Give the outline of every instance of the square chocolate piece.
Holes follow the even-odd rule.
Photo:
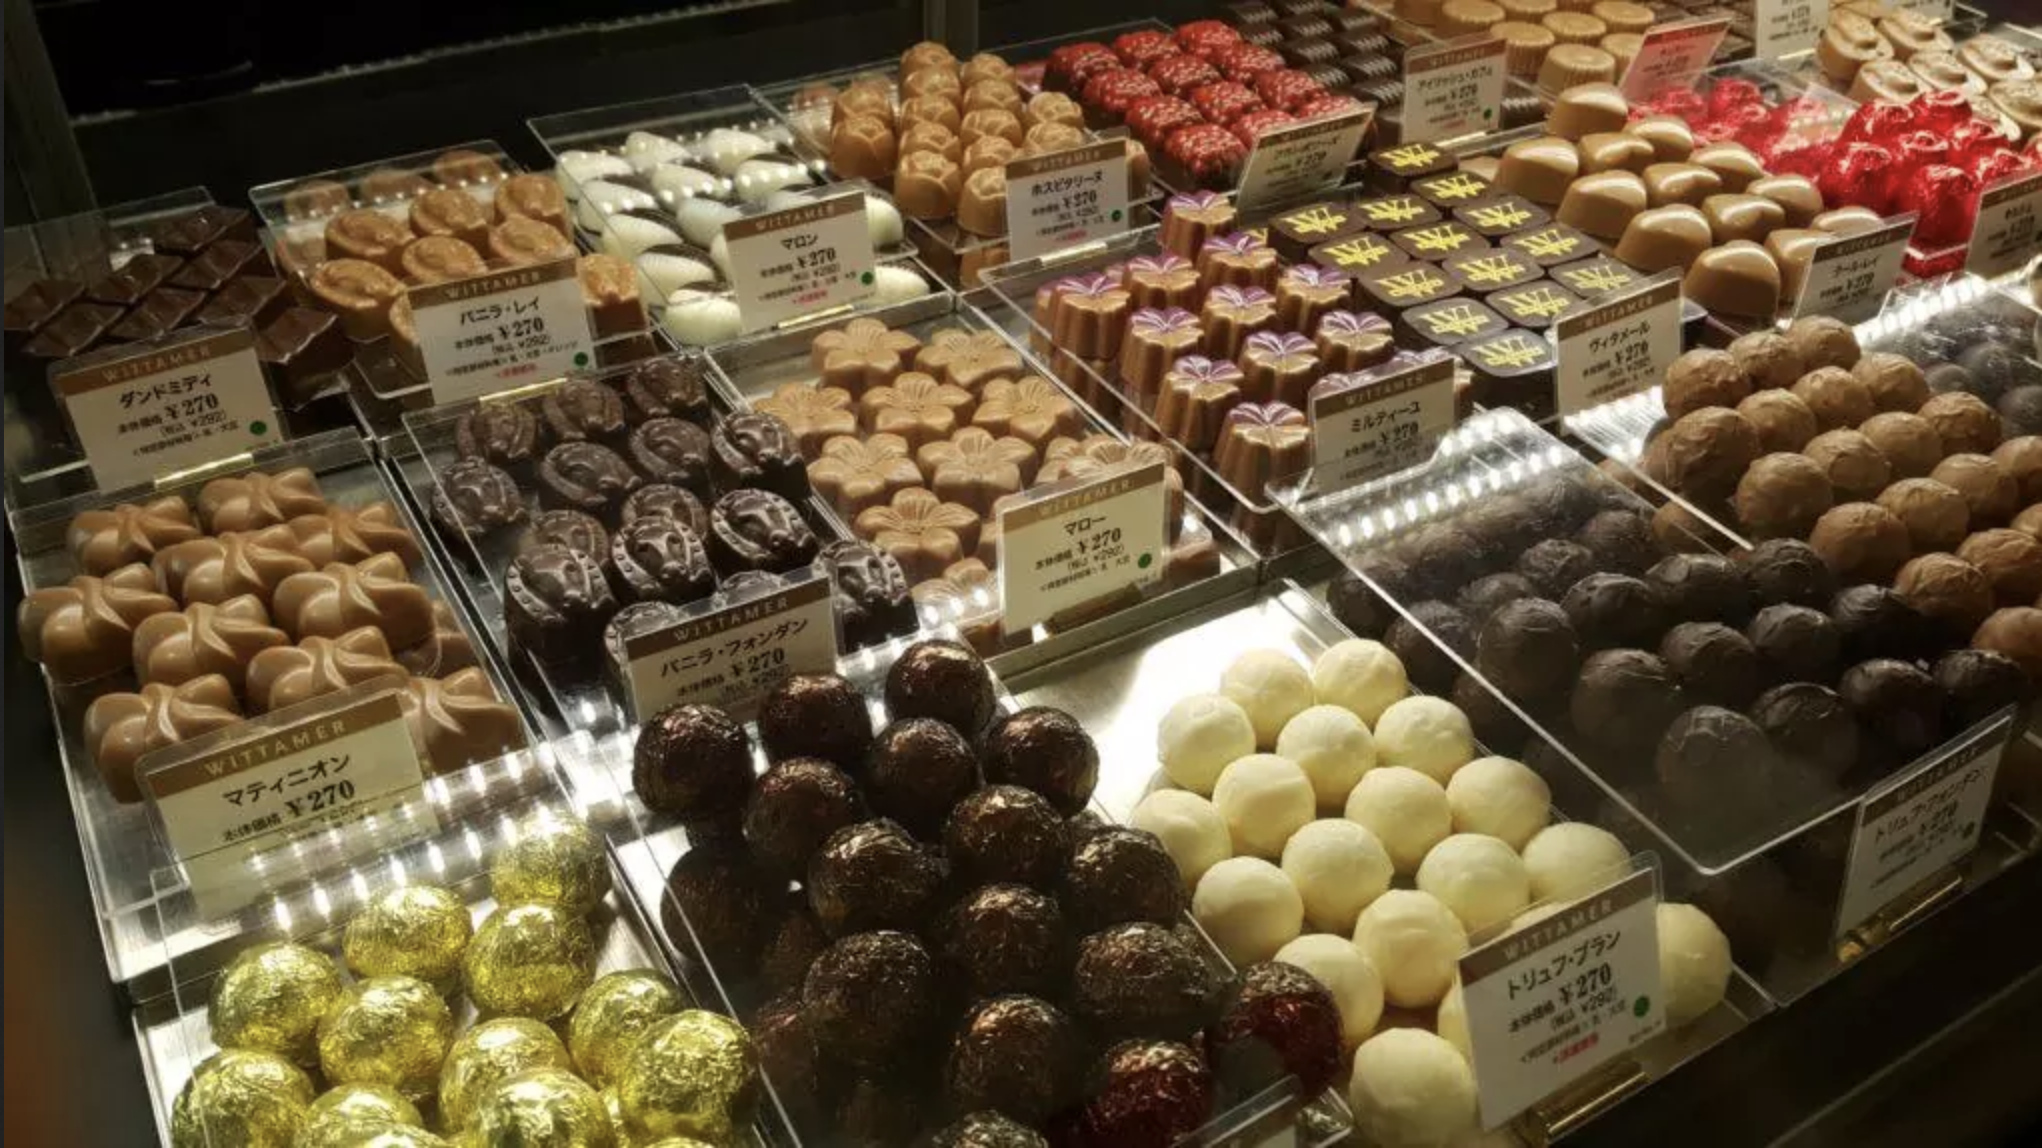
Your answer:
[[[1543,277],[1544,271],[1521,254],[1505,249],[1490,249],[1463,253],[1447,259],[1443,265],[1449,273],[1460,276],[1467,289],[1480,295],[1528,283]]]
[[[1359,84],[1373,81],[1395,79],[1398,67],[1395,61],[1385,56],[1370,54],[1348,55],[1338,63],[1350,83]]]
[[[1410,262],[1408,254],[1379,236],[1368,232],[1358,232],[1312,248],[1309,253],[1310,260],[1324,267],[1357,276],[1366,272],[1389,269]]]
[[[181,268],[184,261],[178,257],[144,252],[133,255],[117,269],[88,284],[85,291],[86,296],[95,301],[124,307],[132,305],[164,283]]]
[[[1260,0],[1242,0],[1242,2],[1228,4],[1224,11],[1224,18],[1231,24],[1238,28],[1254,25],[1274,23],[1276,16],[1274,9]]]
[[[300,405],[311,396],[322,378],[345,367],[352,357],[352,346],[332,312],[294,306],[257,333],[256,350],[274,388],[288,402]]]
[[[153,224],[150,233],[152,246],[158,251],[183,256],[196,254],[217,241],[230,238],[246,242],[256,242],[258,238],[252,215],[245,209],[221,205],[211,205]]]
[[[1454,170],[1458,161],[1444,150],[1427,143],[1411,143],[1377,150],[1371,153],[1365,178],[1369,185],[1391,192],[1406,192],[1416,180]]]
[[[1639,274],[1627,265],[1607,257],[1597,257],[1552,269],[1553,279],[1592,303],[1602,296],[1628,288],[1640,280]]]
[[[127,315],[108,332],[110,338],[122,341],[140,341],[155,338],[174,330],[189,320],[207,300],[204,292],[165,286],[144,297]]]
[[[199,313],[199,321],[210,324],[249,325],[260,329],[278,318],[290,305],[286,283],[280,278],[261,276],[244,276],[227,283]]]
[[[172,286],[208,292],[217,291],[236,276],[271,273],[273,269],[268,256],[261,244],[221,238],[190,259],[169,281]]]
[[[1436,207],[1415,195],[1400,194],[1361,200],[1353,205],[1359,221],[1369,229],[1387,233],[1410,227],[1423,226],[1441,221],[1444,217]]]
[[[37,335],[27,343],[23,350],[27,357],[44,365],[83,353],[101,340],[123,316],[123,308],[89,302],[77,302],[67,307],[44,324]]]
[[[1453,218],[1486,238],[1497,239],[1520,230],[1541,226],[1550,221],[1550,215],[1536,204],[1518,195],[1502,194],[1483,202],[1456,207],[1453,211]]]
[[[1358,280],[1360,287],[1376,309],[1383,312],[1396,313],[1456,294],[1460,289],[1459,283],[1437,267],[1422,263],[1412,263],[1405,266],[1365,276]]]
[[[1485,301],[1515,325],[1536,330],[1544,330],[1552,326],[1558,318],[1582,308],[1585,304],[1579,297],[1549,280],[1540,280],[1498,291],[1487,296]]]
[[[1332,42],[1319,38],[1293,39],[1281,45],[1278,50],[1290,66],[1301,69],[1314,65],[1331,64],[1338,58],[1338,49]]]
[[[1355,207],[1331,202],[1320,202],[1301,207],[1278,216],[1269,223],[1269,243],[1287,264],[1306,261],[1310,248],[1360,230],[1363,226]]]
[[[1414,339],[1441,347],[1451,347],[1499,333],[1509,327],[1503,317],[1475,298],[1447,298],[1409,309],[1400,318]]]
[[[1415,258],[1442,261],[1456,254],[1487,248],[1489,242],[1459,223],[1448,220],[1427,226],[1411,228],[1393,233],[1391,240]]]
[[[1595,242],[1582,233],[1564,224],[1553,223],[1509,235],[1500,240],[1500,246],[1519,252],[1540,266],[1549,268],[1593,254],[1599,250]]]
[[[1551,415],[1554,401],[1555,359],[1551,343],[1541,334],[1520,329],[1512,329],[1463,344],[1455,352],[1472,368],[1474,401],[1486,407],[1513,407],[1537,419]]]
[[[1482,201],[1493,193],[1490,182],[1477,174],[1465,171],[1453,171],[1420,179],[1413,182],[1412,191],[1428,201],[1448,210],[1457,207]]]
[[[4,309],[4,328],[7,347],[12,350],[29,339],[58,313],[82,295],[84,286],[76,281],[63,279],[38,279],[30,283],[6,302]]]

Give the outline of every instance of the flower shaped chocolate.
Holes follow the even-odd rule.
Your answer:
[[[854,517],[865,508],[889,501],[896,492],[923,484],[923,473],[910,456],[909,442],[896,434],[876,434],[864,439],[846,436],[830,439],[822,448],[821,456],[807,468],[812,485],[844,515]]]
[[[966,558],[946,568],[941,577],[922,581],[913,587],[910,593],[919,610],[937,624],[998,616],[1001,602],[996,574],[977,558]],[[997,644],[997,632],[992,637]]]
[[[1131,297],[1134,306],[1145,308],[1190,306],[1194,304],[1201,287],[1198,271],[1190,261],[1172,252],[1165,252],[1155,255],[1138,256],[1127,263],[1123,282]]]
[[[144,754],[239,723],[242,719],[231,684],[223,676],[207,675],[175,686],[157,683],[145,684],[138,693],[117,692],[101,696],[86,709],[81,734],[88,756],[118,802],[131,803],[142,799],[134,764]]]
[[[1275,400],[1301,404],[1310,384],[1320,372],[1320,365],[1314,344],[1301,335],[1288,332],[1261,331],[1247,337],[1241,356],[1245,379],[1243,391],[1253,401],[1266,402]]]
[[[514,707],[499,701],[487,677],[478,669],[469,668],[454,672],[443,679],[413,678],[398,699],[413,741],[433,772],[441,775],[475,763],[492,760],[526,745],[524,727]]]
[[[296,538],[287,526],[274,526],[256,532],[235,532],[183,542],[158,553],[151,564],[160,587],[184,603],[219,603],[244,594],[252,594],[267,603],[278,586],[290,576],[315,569],[314,563],[297,553]]]
[[[1054,298],[1052,305],[1052,342],[1059,348],[1085,359],[1103,359],[1117,353],[1130,301],[1130,295],[1116,279],[1102,274],[1073,277]]]
[[[1275,299],[1269,292],[1259,287],[1218,286],[1208,294],[1202,316],[1207,338],[1207,352],[1216,357],[1235,358],[1240,354],[1249,335],[1272,326],[1275,321]]]
[[[949,436],[971,412],[974,402],[972,394],[963,388],[940,382],[930,375],[918,371],[902,374],[892,385],[877,387],[867,392],[860,403],[861,419],[869,432],[899,435],[915,447]]]
[[[824,385],[849,391],[854,396],[862,395],[869,388],[889,383],[914,361],[922,343],[911,334],[889,329],[884,323],[868,318],[853,319],[843,328],[824,332],[814,338],[811,347],[811,362],[821,374]]]
[[[939,577],[944,568],[975,551],[980,531],[980,516],[968,507],[945,502],[926,489],[914,488],[897,493],[889,505],[868,508],[857,516],[853,527],[858,536],[891,554],[911,580]]]
[[[26,595],[19,608],[17,618],[24,654],[43,665],[53,681],[71,685],[116,672],[128,666],[136,628],[150,617],[175,613],[176,601],[158,591],[153,573],[144,564],[132,563],[102,577],[81,574],[62,586],[46,588]]]
[[[851,409],[852,397],[851,392],[832,386],[815,386],[800,382],[789,382],[778,386],[770,396],[755,403],[756,409],[779,417],[795,433],[805,456],[815,458],[828,438],[852,434],[857,430],[857,418]]]
[[[431,601],[422,588],[410,582],[401,558],[383,553],[353,564],[331,563],[317,571],[291,575],[277,587],[272,603],[274,620],[287,632],[302,641],[307,636],[335,637],[362,626],[380,627],[392,648],[401,649],[429,637],[433,628]]]
[[[160,614],[146,620],[136,629],[132,644],[133,667],[139,681],[174,685],[213,673],[225,677],[239,692],[249,661],[267,649],[289,645],[291,639],[272,623],[263,602],[254,595],[240,595],[216,604],[196,603],[179,612]]]
[[[1181,526],[1182,514],[1183,479],[1177,469],[1176,452],[1170,447],[1151,442],[1137,441],[1124,442],[1107,435],[1093,435],[1077,441],[1063,440],[1053,446],[1038,477],[1044,483],[1068,480],[1096,478],[1108,473],[1160,463],[1165,465],[1166,513],[1170,535],[1174,537]]]
[[[282,523],[297,516],[324,512],[328,507],[309,468],[298,467],[272,475],[260,472],[212,480],[201,488],[198,498],[199,517],[210,533],[257,530]]]
[[[931,489],[944,501],[969,506],[983,516],[989,514],[996,498],[1020,491],[1034,477],[1036,449],[1022,439],[996,436],[980,427],[967,427],[955,433],[949,440],[926,443],[917,451],[917,460],[928,475]]]
[[[1301,471],[1310,461],[1310,424],[1304,413],[1285,403],[1243,403],[1228,411],[1213,459],[1221,474],[1238,490],[1259,497],[1269,480]]]
[[[1276,285],[1279,320],[1288,330],[1310,332],[1320,317],[1345,304],[1352,297],[1353,285],[1351,277],[1343,272],[1314,264],[1300,264],[1283,270]]]
[[[936,333],[929,344],[914,356],[915,369],[935,376],[976,395],[992,380],[1017,378],[1024,370],[1020,355],[997,334],[990,332],[967,332],[959,330],[944,330]]]
[[[1233,362],[1194,355],[1180,358],[1164,378],[1156,408],[1156,419],[1163,432],[1193,450],[1208,450],[1215,442],[1224,413],[1240,401],[1244,374]]]
[[[1345,310],[1330,312],[1321,318],[1315,331],[1315,341],[1319,355],[1330,372],[1347,372],[1361,370],[1378,365],[1394,353],[1394,336],[1389,322],[1373,312],[1357,313]]]
[[[1197,254],[1197,266],[1202,280],[1209,288],[1224,285],[1243,286],[1267,286],[1273,283],[1277,272],[1278,258],[1274,250],[1252,232],[1242,231],[1208,239]]]
[[[312,636],[295,646],[278,646],[261,651],[247,665],[245,691],[254,714],[279,709],[385,676],[409,677],[393,657],[381,631],[363,626],[334,638]]]
[[[979,409],[972,419],[973,424],[997,436],[1012,436],[1038,446],[1058,435],[1077,434],[1083,424],[1074,405],[1052,382],[1031,375],[1016,381],[996,380],[986,386]]]
[[[339,506],[329,506],[324,513],[303,515],[291,519],[287,524],[296,542],[297,552],[317,567],[333,562],[355,562],[379,553],[393,553],[402,558],[408,567],[420,562],[421,552],[417,541],[405,526],[396,508],[386,500],[380,500],[358,510]]]
[[[67,547],[85,575],[103,575],[134,562],[150,562],[160,550],[201,536],[188,507],[179,497],[167,496],[142,504],[120,504],[108,509],[83,511],[72,520],[67,530]]]

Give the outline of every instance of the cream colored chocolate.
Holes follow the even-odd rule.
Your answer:
[[[1500,161],[1494,182],[1496,186],[1546,206],[1558,205],[1580,172],[1580,158],[1573,142],[1558,136],[1546,136],[1509,145]]]
[[[1709,222],[1714,240],[1720,244],[1736,240],[1761,241],[1774,230],[1785,225],[1785,211],[1779,204],[1765,197],[1746,194],[1720,194],[1705,198],[1701,206],[1703,215]]]

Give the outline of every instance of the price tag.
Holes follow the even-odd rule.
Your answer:
[[[1428,460],[1456,421],[1453,359],[1444,355],[1393,374],[1367,378],[1351,388],[1312,398],[1310,414],[1314,433],[1314,484],[1323,491],[1365,482]]]
[[[709,609],[665,627],[638,632],[625,638],[629,690],[634,711],[642,721],[671,705],[684,702],[712,705],[736,713],[747,713],[778,681],[795,674],[833,674],[839,650],[828,575],[814,574],[808,580],[734,604]]]
[[[1127,144],[1121,139],[1112,139],[1009,162],[1006,166],[1009,247],[1013,261],[1033,258],[1124,232],[1129,227]]]
[[[1966,261],[1967,270],[1986,279],[1995,278],[2021,268],[2042,249],[2042,171],[2012,176],[1987,188],[1979,197],[1979,207]]]
[[[853,190],[795,207],[729,221],[723,227],[735,297],[747,332],[771,327],[791,319],[860,301],[874,293],[874,258],[862,192]]]
[[[1680,318],[1680,281],[1676,271],[1660,275],[1625,294],[1555,321],[1557,371],[1556,411],[1563,417],[1649,389],[1663,380],[1664,372],[1681,353]]]
[[[593,364],[592,341],[575,258],[571,257],[410,289],[409,298],[422,357],[435,403],[455,402],[562,375]]]
[[[1295,202],[1335,187],[1343,178],[1375,116],[1375,105],[1369,104],[1357,109],[1267,131],[1257,139],[1244,164],[1236,198],[1237,208],[1247,212],[1262,206]]]
[[[1794,316],[1830,315],[1852,325],[1877,316],[1900,273],[1917,218],[1911,212],[1875,229],[1827,241],[1813,251],[1793,309]]]
[[[1010,630],[1026,629],[1062,611],[1162,575],[1166,557],[1165,464],[1159,462],[1071,485],[1059,484],[1046,489],[1032,501],[1003,508],[998,517],[1001,539],[998,570],[1005,626]]]
[[[1977,848],[2000,761],[2011,730],[2011,716],[1992,722],[1949,750],[1868,795],[1860,805],[1837,921],[1837,935],[1845,935],[1939,872],[1961,860]]]
[[[1728,30],[1729,22],[1727,16],[1654,26],[1646,31],[1638,53],[1624,75],[1621,86],[1625,96],[1634,104],[1649,100],[1665,90],[1676,88],[1695,88]]]
[[[53,369],[50,379],[100,490],[120,489],[280,442],[283,433],[255,351],[252,329],[205,330],[138,347],[122,347],[65,360]]]
[[[1429,142],[1490,131],[1498,126],[1507,71],[1505,43],[1499,39],[1471,36],[1407,51],[1404,62],[1405,102],[1401,143]]]
[[[1645,867],[1537,922],[1465,953],[1459,964],[1482,1125],[1496,1129],[1526,1109],[1655,1036],[1665,1028],[1656,928],[1656,873]]]
[[[1756,0],[1754,15],[1755,55],[1761,60],[1812,50],[1828,22],[1829,0]]]

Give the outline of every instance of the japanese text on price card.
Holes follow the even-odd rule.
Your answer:
[[[409,299],[420,352],[436,404],[453,402],[556,377],[593,364],[592,340],[575,258],[568,258],[410,289]]]
[[[1624,295],[1555,321],[1557,371],[1557,412],[1564,417],[1646,390],[1657,384],[1680,351],[1680,280],[1674,271],[1648,281]]]
[[[1621,87],[1624,95],[1634,104],[1646,101],[1669,89],[1695,87],[1728,31],[1729,21],[1726,16],[1651,27],[1644,34],[1640,49],[1622,78]]]
[[[874,293],[874,254],[866,219],[864,195],[856,189],[779,211],[732,220],[723,225],[733,289],[745,330],[760,330],[795,318],[862,300]]]
[[[1403,130],[1399,141],[1405,144],[1450,139],[1495,129],[1499,123],[1506,76],[1506,44],[1501,40],[1485,36],[1465,37],[1408,51],[1404,59],[1405,90]]]
[[[1052,487],[1035,500],[1001,509],[999,575],[1005,625],[1010,631],[1025,629],[1062,611],[1161,576],[1167,563],[1165,464],[1159,462],[1110,474],[1069,487]]]
[[[1455,423],[1453,359],[1443,354],[1435,360],[1377,378],[1364,375],[1355,386],[1328,394],[1315,394],[1310,402],[1314,439],[1314,484],[1321,492],[1360,483],[1425,462]]]
[[[1374,117],[1376,105],[1368,104],[1356,109],[1269,130],[1258,137],[1244,164],[1236,196],[1237,207],[1246,212],[1262,206],[1296,201],[1339,185]]]
[[[1967,270],[1984,278],[1993,278],[2020,269],[2042,249],[2042,172],[2030,172],[2003,179],[1982,192],[1966,263]]]
[[[1483,1127],[1496,1129],[1529,1107],[1658,1034],[1665,1027],[1656,926],[1656,870],[1641,868],[1547,917],[1470,951],[1460,958],[1460,975]]]
[[[833,673],[839,651],[828,576],[816,574],[794,586],[626,636],[625,649],[633,710],[643,721],[670,705],[685,702],[713,705],[739,714],[748,713],[775,684],[793,674]]]
[[[253,332],[246,328],[205,331],[137,349],[124,348],[63,361],[52,369],[51,381],[100,490],[113,490],[216,461],[281,441],[279,421],[255,351]]]
[[[1008,235],[1011,257],[1015,261],[1032,258],[1121,233],[1128,229],[1128,158],[1125,140],[1112,139],[1012,161],[1006,165]]]
[[[1753,25],[1755,56],[1761,61],[1812,49],[1826,25],[1830,6],[1828,0],[1756,0]]]
[[[1795,316],[1829,315],[1852,325],[1877,316],[1899,275],[1917,218],[1911,212],[1877,228],[1830,240],[1813,250],[1793,310]]]

